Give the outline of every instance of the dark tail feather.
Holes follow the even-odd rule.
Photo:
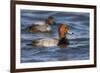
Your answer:
[[[32,41],[32,45],[35,46],[37,46],[35,45],[39,42],[37,41]]]
[[[33,42],[26,44],[29,46],[37,46],[35,45],[39,42],[35,41],[31,41]]]

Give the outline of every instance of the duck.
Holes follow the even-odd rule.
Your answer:
[[[51,16],[49,16],[45,21],[41,21],[35,22],[30,26],[28,27],[28,31],[31,32],[37,32],[35,33],[40,32],[51,32],[51,25],[54,24],[55,24],[54,18]]]
[[[33,46],[37,46],[40,47],[38,46],[43,47],[51,47],[55,46],[66,47],[69,45],[69,41],[66,36],[68,34],[69,30],[68,26],[65,24],[60,24],[58,27],[58,31],[59,39],[55,38],[43,38],[36,40],[35,39],[32,43]]]

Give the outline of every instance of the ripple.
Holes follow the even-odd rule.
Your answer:
[[[21,61],[22,63],[33,62],[38,62],[55,61],[63,61],[67,60],[65,61],[72,60],[85,60],[89,59],[89,43],[90,45],[89,40],[89,13],[75,12],[65,12],[49,11],[45,11],[29,10],[22,10],[21,13]],[[49,47],[35,47],[31,45],[33,39],[34,40],[35,40],[43,38],[58,38],[58,30],[57,30],[59,23],[67,23],[68,27],[69,25],[70,31],[74,33],[73,35],[68,34],[67,36],[69,40],[70,44],[67,48],[63,48],[63,49],[57,46]],[[55,20],[58,24],[56,26],[52,26],[53,30],[52,29],[53,33],[52,34],[40,33],[31,33],[27,31],[26,30],[27,27],[31,25],[35,22],[43,20],[45,20],[48,16],[52,16],[56,19]]]

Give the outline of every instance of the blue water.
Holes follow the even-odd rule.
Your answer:
[[[21,61],[22,63],[33,62],[39,62],[56,61],[62,61],[79,60],[88,60],[89,58],[89,13],[75,12],[63,12],[49,11],[45,11],[29,10],[21,10]],[[70,31],[74,33],[73,35],[69,34],[68,37],[70,44],[69,43],[68,47],[64,48],[63,49],[58,46],[50,47],[37,47],[30,45],[27,44],[31,44],[33,40],[41,38],[47,38],[45,37],[54,38],[58,38],[57,28],[59,24],[60,23],[67,23],[68,27],[69,25]],[[57,24],[53,26],[52,27],[53,31],[52,34],[48,33],[32,33],[27,31],[26,28],[30,26],[35,22],[38,21],[42,21],[49,17],[47,16],[52,16],[54,17]]]

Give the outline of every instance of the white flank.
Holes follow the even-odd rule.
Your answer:
[[[57,46],[58,40],[53,38],[44,38],[46,39],[41,39],[37,41],[40,43],[37,43],[37,46],[42,46],[46,47]]]

